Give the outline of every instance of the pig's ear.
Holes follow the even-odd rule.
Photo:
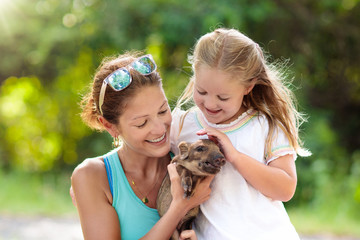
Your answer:
[[[178,147],[180,151],[181,159],[183,160],[187,158],[188,156],[189,144],[186,142],[180,142],[178,146]]]

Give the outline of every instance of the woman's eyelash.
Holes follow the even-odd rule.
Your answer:
[[[198,90],[197,90],[200,95],[205,95],[206,93],[204,90],[203,92]]]
[[[167,110],[160,111],[159,114],[164,114],[169,110],[165,109]]]
[[[141,124],[136,126],[136,127],[141,128],[145,126],[147,122],[147,121],[148,120],[144,121],[145,122]]]

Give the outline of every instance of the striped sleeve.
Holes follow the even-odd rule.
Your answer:
[[[268,164],[272,161],[280,157],[287,155],[292,155],[294,161],[296,160],[297,156],[295,149],[291,146],[288,139],[285,134],[281,128],[277,128],[277,132],[274,136],[273,140],[271,144],[271,149],[270,151],[266,151],[265,160],[266,164]]]

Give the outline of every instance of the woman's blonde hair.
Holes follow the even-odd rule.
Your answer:
[[[272,64],[268,63],[259,45],[249,38],[237,30],[220,28],[201,37],[195,45],[193,55],[189,57],[189,61],[192,65],[193,71],[195,73],[200,66],[205,66],[223,71],[232,75],[237,80],[246,87],[250,87],[254,83],[254,87],[250,93],[244,96],[243,105],[247,108],[252,108],[264,114],[269,122],[269,130],[266,142],[267,150],[271,151],[271,143],[276,134],[277,127],[283,129],[288,138],[290,143],[299,155],[305,156],[310,153],[302,148],[302,143],[298,135],[300,125],[306,120],[303,115],[296,110],[295,103],[295,98],[292,92],[287,86],[285,75],[278,69],[282,69],[276,64]],[[178,101],[176,107],[180,108],[189,103],[193,105],[192,99],[194,88],[195,75],[193,75],[184,91]]]
[[[126,67],[144,53],[141,52],[134,51],[130,52],[127,52],[117,57],[108,57],[103,59],[95,74],[93,81],[90,86],[90,90],[83,98],[81,102],[82,111],[81,116],[84,122],[91,128],[101,131],[105,130],[104,127],[99,120],[101,113],[99,107],[99,98],[101,87],[105,78],[110,74],[119,68]],[[110,86],[106,85],[106,93],[104,98],[104,102],[102,106],[103,117],[109,122],[113,124],[118,124],[118,121],[125,108],[128,101],[143,87],[156,85],[160,87],[162,86],[161,78],[157,71],[145,76],[132,69],[130,69],[132,80],[131,84],[126,88],[120,91],[113,90]]]

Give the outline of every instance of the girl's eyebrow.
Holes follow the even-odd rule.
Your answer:
[[[143,115],[137,116],[131,119],[131,121],[134,121],[140,118],[143,118],[148,116],[148,114]],[[163,106],[167,104],[167,100],[165,100],[162,105],[161,105],[159,109],[163,109],[161,108],[165,107]]]
[[[205,91],[206,93],[206,90],[205,90],[201,87],[200,86],[196,86],[195,89],[198,91]]]

